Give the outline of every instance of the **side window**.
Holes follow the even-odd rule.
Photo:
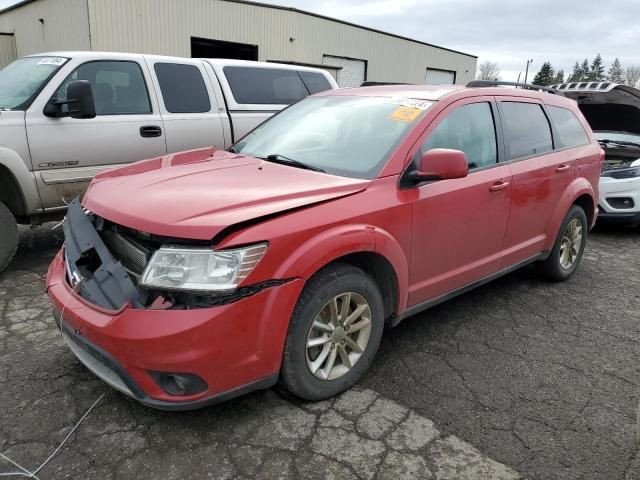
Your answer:
[[[244,104],[291,104],[307,96],[309,93],[297,71],[283,69],[227,66],[223,70],[231,89],[234,98],[237,103]]]
[[[571,110],[559,107],[551,106],[547,106],[551,119],[555,126],[558,133],[560,146],[565,147],[577,147],[589,144],[589,139],[582,125],[576,116]]]
[[[310,94],[314,94],[323,91],[331,89],[331,85],[325,76],[319,73],[304,71],[298,71],[299,74],[308,90]]]
[[[209,112],[211,108],[210,100],[203,77],[199,69],[193,65],[166,63],[155,63],[154,68],[158,81],[160,87],[166,110],[171,113],[200,113]]]
[[[58,99],[66,100],[67,87],[70,82],[78,80],[88,80],[91,84],[95,103],[96,115],[152,114],[148,92],[142,71],[138,63],[129,61],[91,61],[81,65],[68,76],[55,94]]]
[[[546,116],[541,106],[535,103],[509,102],[501,102],[500,106],[505,136],[505,143],[507,150],[507,156],[509,160],[550,152],[553,148],[552,136],[550,126]]]
[[[461,106],[450,113],[431,133],[422,146],[422,154],[431,149],[438,148],[444,148],[460,150],[466,154],[470,169],[479,168],[497,163],[497,147],[495,127],[492,111],[489,102],[483,102]]]

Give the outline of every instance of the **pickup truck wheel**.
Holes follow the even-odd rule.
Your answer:
[[[538,271],[547,279],[553,281],[562,281],[566,280],[573,275],[579,264],[585,248],[588,231],[588,223],[586,215],[583,209],[579,206],[573,205],[567,214],[562,224],[552,250],[548,258],[537,265]]]
[[[361,269],[345,264],[334,264],[320,271],[306,285],[293,312],[284,351],[280,381],[291,393],[308,400],[321,400],[335,395],[353,386],[368,369],[379,347],[384,325],[382,296],[376,282]]]
[[[17,250],[19,239],[17,224],[14,216],[4,203],[0,202],[0,272],[2,272],[13,258]]]

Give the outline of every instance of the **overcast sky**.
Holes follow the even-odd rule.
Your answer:
[[[479,61],[490,60],[498,63],[504,80],[516,80],[519,72],[524,72],[526,59],[534,59],[531,69],[535,73],[545,59],[551,61],[555,69],[562,68],[569,73],[575,61],[588,58],[590,62],[597,53],[601,53],[607,66],[617,55],[624,66],[640,64],[640,0],[634,0],[504,0],[500,1],[486,0],[262,0],[263,2],[295,7],[473,54],[479,56]],[[17,2],[17,0],[0,0],[0,8]]]

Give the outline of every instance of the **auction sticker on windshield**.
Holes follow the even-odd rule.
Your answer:
[[[46,57],[41,59],[38,63],[38,65],[52,65],[59,66],[64,64],[66,60],[66,58],[58,57]]]
[[[408,107],[412,107],[421,110],[427,110],[431,106],[433,102],[424,100],[409,98],[397,97],[393,97],[388,100],[388,103]]]
[[[391,115],[390,119],[409,123],[416,119],[422,111],[418,108],[411,107],[405,106],[401,106],[394,110]]]

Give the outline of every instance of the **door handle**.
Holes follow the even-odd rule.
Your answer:
[[[498,192],[504,190],[508,188],[510,184],[510,182],[506,181],[499,181],[490,186],[489,189],[492,192]]]
[[[570,165],[562,164],[556,168],[556,172],[559,173],[561,173],[569,170],[571,166]]]
[[[147,125],[149,126],[144,126],[140,127],[140,135],[143,137],[147,138],[154,137],[158,137],[162,135],[162,131],[161,127],[154,125]]]

